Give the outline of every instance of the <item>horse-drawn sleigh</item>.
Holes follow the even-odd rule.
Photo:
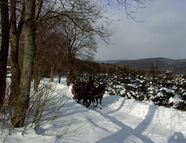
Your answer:
[[[87,107],[88,108],[91,104],[92,102],[94,105],[94,107],[97,107],[99,103],[101,109],[101,107],[102,99],[105,92],[105,85],[103,84],[99,84],[97,87],[95,86],[93,81],[91,80],[88,82],[77,81],[73,84],[72,88],[72,92],[74,96],[73,98],[78,101],[76,102],[79,103],[81,101],[83,101],[83,105]]]

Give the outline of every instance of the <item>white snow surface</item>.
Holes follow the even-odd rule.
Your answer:
[[[59,112],[59,116],[54,120],[42,124],[40,128],[36,131],[32,128],[28,127],[24,135],[21,134],[21,129],[14,129],[11,135],[6,136],[6,138],[2,135],[0,138],[0,142],[9,143],[186,143],[186,112],[183,112],[170,108],[161,107],[144,102],[138,102],[133,100],[129,100],[125,98],[117,96],[112,96],[105,94],[102,103],[102,109],[98,108],[89,107],[88,109],[82,105],[75,102],[72,98],[71,89],[64,84],[58,84],[55,88],[55,93],[51,96],[59,97],[64,96],[64,100],[61,103],[61,107]],[[55,102],[51,100],[52,104],[55,106],[57,106]]]

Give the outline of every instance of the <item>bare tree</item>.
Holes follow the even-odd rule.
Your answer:
[[[6,91],[6,81],[7,65],[8,52],[9,46],[9,33],[10,29],[9,24],[9,15],[8,0],[3,0],[0,2],[1,10],[1,25],[2,33],[1,31],[2,35],[1,43],[0,56],[0,108],[1,108],[3,103]]]
[[[70,82],[76,79],[75,78],[74,63],[76,58],[86,59],[90,59],[93,58],[95,51],[96,53],[97,46],[96,48],[96,43],[94,38],[95,34],[94,31],[90,31],[88,32],[81,29],[75,25],[75,24],[70,21],[68,22],[64,22],[61,28],[63,34],[66,42],[65,50],[67,55],[68,69],[68,77]]]
[[[12,75],[11,82],[11,91],[9,101],[9,105],[14,105],[15,99],[16,95],[17,97],[19,93],[20,75],[20,70],[21,66],[19,62],[20,60],[20,38],[22,31],[24,23],[24,7],[25,9],[24,3],[19,3],[15,0],[10,0],[10,16],[11,34],[11,38],[10,43],[11,41],[11,50],[10,54],[11,64],[11,71]],[[22,8],[18,10],[17,10],[18,8],[16,7],[20,6]]]
[[[57,70],[58,71],[61,66],[65,66],[63,64],[65,56],[65,49],[64,51],[65,43],[64,36],[58,30],[55,26],[58,20],[52,19],[54,20],[40,21],[40,22],[37,26],[36,42],[37,46],[35,58],[34,63],[33,77],[34,79],[34,88],[37,90],[40,79],[44,76],[48,76],[53,77],[53,76]]]
[[[22,127],[24,123],[24,120],[26,116],[27,110],[29,106],[29,99],[31,82],[31,78],[33,63],[35,47],[35,11],[36,1],[34,0],[27,0],[25,3],[24,22],[24,43],[23,62],[23,66],[21,70],[21,74],[20,87],[19,85],[20,91],[18,101],[16,105],[16,110],[13,116],[12,123],[14,127]],[[24,117],[22,118],[19,117]]]
[[[145,8],[152,0],[109,0],[107,1],[109,6],[115,5],[122,6],[125,8],[125,12],[129,19],[131,19],[137,22],[142,22],[141,20],[137,20],[137,18],[135,14],[141,9]]]
[[[48,52],[46,55],[45,61],[48,61],[48,65],[51,62],[55,62],[56,57],[64,57],[64,54],[68,62],[68,67],[73,70],[74,59],[78,57],[81,58],[92,58],[96,50],[96,43],[94,37],[96,34],[104,38],[108,36],[107,32],[103,29],[102,25],[97,25],[97,21],[102,19],[100,7],[99,9],[94,2],[86,0],[80,1],[76,0],[72,1],[64,0],[60,0],[58,5],[56,6],[44,8],[42,10],[40,20],[38,21],[37,28],[39,31],[37,37],[41,40],[37,40],[37,49],[43,49]],[[51,64],[51,78],[55,70],[57,69],[53,67],[58,64]],[[38,51],[36,55],[38,62],[40,57]],[[35,72],[37,68],[42,67],[40,66],[35,66]],[[56,56],[52,56],[52,53],[57,53],[58,50],[58,54],[53,54]],[[55,1],[51,1],[55,6]],[[45,3],[44,6],[48,6]],[[47,13],[45,12],[47,8]],[[41,61],[40,64],[41,66]]]

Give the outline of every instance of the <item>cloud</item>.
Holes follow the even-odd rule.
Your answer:
[[[151,5],[141,13],[145,15],[145,22],[135,22],[131,20],[128,20],[126,16],[124,16],[125,13],[112,10],[109,14],[114,19],[120,19],[120,21],[111,22],[110,26],[115,32],[111,37],[111,45],[106,45],[101,42],[98,43],[99,48],[98,49],[98,53],[96,59],[104,60],[107,59],[134,59],[152,57],[157,57],[180,58],[186,58],[186,39],[185,41],[186,33],[186,22],[183,13],[183,9],[179,9],[177,5],[175,6],[176,1],[162,0],[153,1],[153,4]]]

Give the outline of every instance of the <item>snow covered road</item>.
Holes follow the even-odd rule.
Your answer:
[[[43,143],[87,143],[186,143],[186,112],[182,112],[174,109],[156,106],[148,103],[137,102],[133,100],[129,100],[121,97],[115,96],[110,96],[106,94],[103,99],[103,106],[101,110],[98,108],[94,109],[92,106],[88,109],[81,105],[76,103],[71,97],[70,90],[66,88],[66,92],[63,85],[57,85],[56,90],[56,94],[65,94],[69,96],[64,99],[63,105],[59,112],[59,116],[54,121],[43,124],[36,134],[33,129],[28,129],[24,136],[21,135],[17,132],[12,135],[7,137],[5,141],[7,143]]]

